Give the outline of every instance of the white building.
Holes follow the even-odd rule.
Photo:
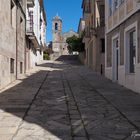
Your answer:
[[[27,70],[34,67],[36,64],[40,63],[43,59],[43,49],[46,43],[46,16],[43,3],[43,0],[27,0],[27,9],[26,13],[27,21],[27,41],[26,58],[26,68]]]
[[[105,73],[106,77],[107,77],[115,82],[117,82],[120,84],[137,92],[140,92],[140,38],[139,40],[140,34],[140,0],[106,0],[105,7],[106,5],[106,47],[105,68]]]

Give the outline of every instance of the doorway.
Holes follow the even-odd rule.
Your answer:
[[[114,39],[113,40],[113,47],[112,60],[112,80],[116,82],[118,81],[118,74],[119,60],[119,41],[118,37]]]

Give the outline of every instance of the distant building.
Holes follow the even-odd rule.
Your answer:
[[[52,48],[54,53],[54,57],[57,57],[61,55],[62,39],[63,41],[62,36],[62,21],[60,17],[59,16],[55,16],[52,21]]]
[[[105,69],[105,73],[106,77],[120,84],[137,92],[140,92],[140,0],[106,0],[105,6],[106,6],[106,36],[106,51],[105,64],[106,62]]]
[[[69,54],[67,47],[66,39],[69,37],[70,37],[74,35],[78,36],[78,34],[71,29],[70,31],[63,33],[62,32],[62,20],[58,15],[54,17],[52,21],[52,44],[53,56],[55,57],[59,57],[61,55],[65,55]]]
[[[66,42],[67,38],[74,36],[72,35],[78,36],[78,34],[74,31],[71,29],[67,32],[63,33],[63,38],[62,36],[63,40],[62,39],[63,42],[61,54],[64,55],[65,55],[69,54],[68,47],[67,49],[68,45]]]

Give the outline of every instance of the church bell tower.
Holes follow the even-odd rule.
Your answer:
[[[61,52],[62,37],[62,20],[61,19],[58,15],[56,16],[52,19],[52,48],[55,55],[55,56],[58,55],[59,56]]]

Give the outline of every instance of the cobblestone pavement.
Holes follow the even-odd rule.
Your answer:
[[[0,96],[0,140],[135,140],[140,140],[139,134],[140,126],[140,95],[116,84],[83,66],[73,60],[74,58],[69,56],[65,61],[64,57],[54,62],[47,62],[39,66],[24,78],[19,80],[15,83],[14,83],[6,89],[2,90]]]

